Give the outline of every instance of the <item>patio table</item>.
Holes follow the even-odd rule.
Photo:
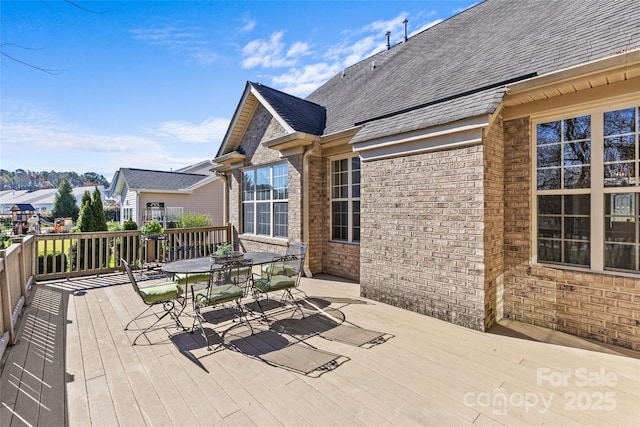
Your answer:
[[[205,257],[181,260],[168,263],[162,266],[162,270],[167,273],[174,274],[204,274],[209,272],[213,269],[222,268],[223,264],[215,264],[213,258],[209,256]],[[283,256],[279,254],[270,252],[247,252],[243,254],[243,259],[248,260],[252,260],[252,265],[258,265],[270,263],[274,258]]]

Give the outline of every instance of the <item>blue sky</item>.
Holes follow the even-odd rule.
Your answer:
[[[96,172],[111,180],[115,171],[121,167],[173,170],[214,157],[248,80],[258,82],[303,98],[339,71],[386,48],[386,31],[391,31],[391,44],[399,43],[405,34],[403,20],[407,17],[409,36],[425,29],[476,3],[472,1],[122,1],[115,2],[42,0],[0,1],[1,20],[0,107],[0,168],[10,170]]]

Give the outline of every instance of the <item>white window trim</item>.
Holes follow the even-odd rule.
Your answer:
[[[352,178],[352,166],[351,159],[360,156],[357,154],[349,153],[329,158],[327,176],[329,177],[328,181],[329,191],[329,231],[330,235],[329,240],[336,243],[346,244],[346,243],[358,245],[360,244],[360,240],[356,241],[353,240],[353,202],[356,201],[360,202],[361,197],[353,197],[352,192],[353,187]],[[347,198],[338,198],[334,199],[332,196],[332,191],[333,187],[332,182],[332,162],[349,158],[348,167],[348,194]],[[333,239],[333,216],[332,203],[335,201],[348,201],[348,240]],[[362,193],[362,160],[361,158],[360,169],[360,190]]]
[[[274,204],[287,203],[288,208],[289,199],[273,199],[273,181],[274,177],[273,172],[274,167],[281,165],[286,165],[288,173],[289,166],[288,162],[279,162],[271,164],[264,164],[257,166],[248,167],[241,170],[240,197],[241,210],[240,213],[240,223],[242,226],[242,234],[259,237],[266,237],[275,239],[288,240],[289,226],[287,221],[287,236],[283,237],[274,235],[275,225],[275,221]],[[269,179],[272,186],[271,195],[269,200],[257,200],[257,194],[254,189],[254,198],[250,201],[243,201],[244,187],[244,173],[255,170],[269,168]],[[258,234],[258,229],[257,216],[258,212],[257,203],[268,203],[271,217],[270,230],[269,235],[263,234]],[[244,204],[252,204],[254,208],[253,211],[253,218],[254,232],[249,232],[245,231],[244,224]],[[289,180],[287,180],[287,195],[289,191]]]
[[[617,270],[605,270],[604,265],[604,225],[605,221],[604,198],[605,194],[620,193],[635,193],[640,192],[640,187],[604,187],[604,130],[603,121],[604,113],[634,107],[640,107],[640,98],[635,100],[614,104],[604,102],[584,108],[534,116],[530,116],[530,138],[532,199],[531,204],[531,235],[532,263],[543,266],[549,266],[562,269],[586,271],[596,273],[622,275],[636,277],[638,273],[628,271],[624,272]],[[537,190],[537,125],[546,122],[583,116],[591,115],[591,186],[587,189],[573,189]],[[590,244],[590,267],[582,267],[574,265],[538,262],[538,195],[566,195],[568,194],[590,194],[591,219],[590,224],[591,239]]]

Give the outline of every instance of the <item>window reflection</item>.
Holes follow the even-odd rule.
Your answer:
[[[591,115],[557,121],[538,124],[536,128],[536,146],[537,189],[542,190],[547,190],[567,188],[590,188],[591,184],[590,176],[591,170]]]

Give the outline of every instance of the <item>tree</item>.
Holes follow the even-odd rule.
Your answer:
[[[94,216],[94,212],[92,204],[92,200],[90,195],[88,191],[85,191],[83,195],[81,205],[80,212],[78,220],[76,227],[77,231],[84,232],[89,232],[96,231],[96,220]]]
[[[93,199],[92,204],[93,214],[95,222],[95,231],[107,231],[108,229],[104,209],[100,192],[96,185],[93,195]]]
[[[63,178],[58,189],[58,191],[55,196],[54,204],[52,210],[52,214],[54,218],[64,218],[69,217],[73,219],[74,221],[78,219],[79,209],[76,203],[76,199],[73,195],[72,188],[69,182],[66,178]]]

